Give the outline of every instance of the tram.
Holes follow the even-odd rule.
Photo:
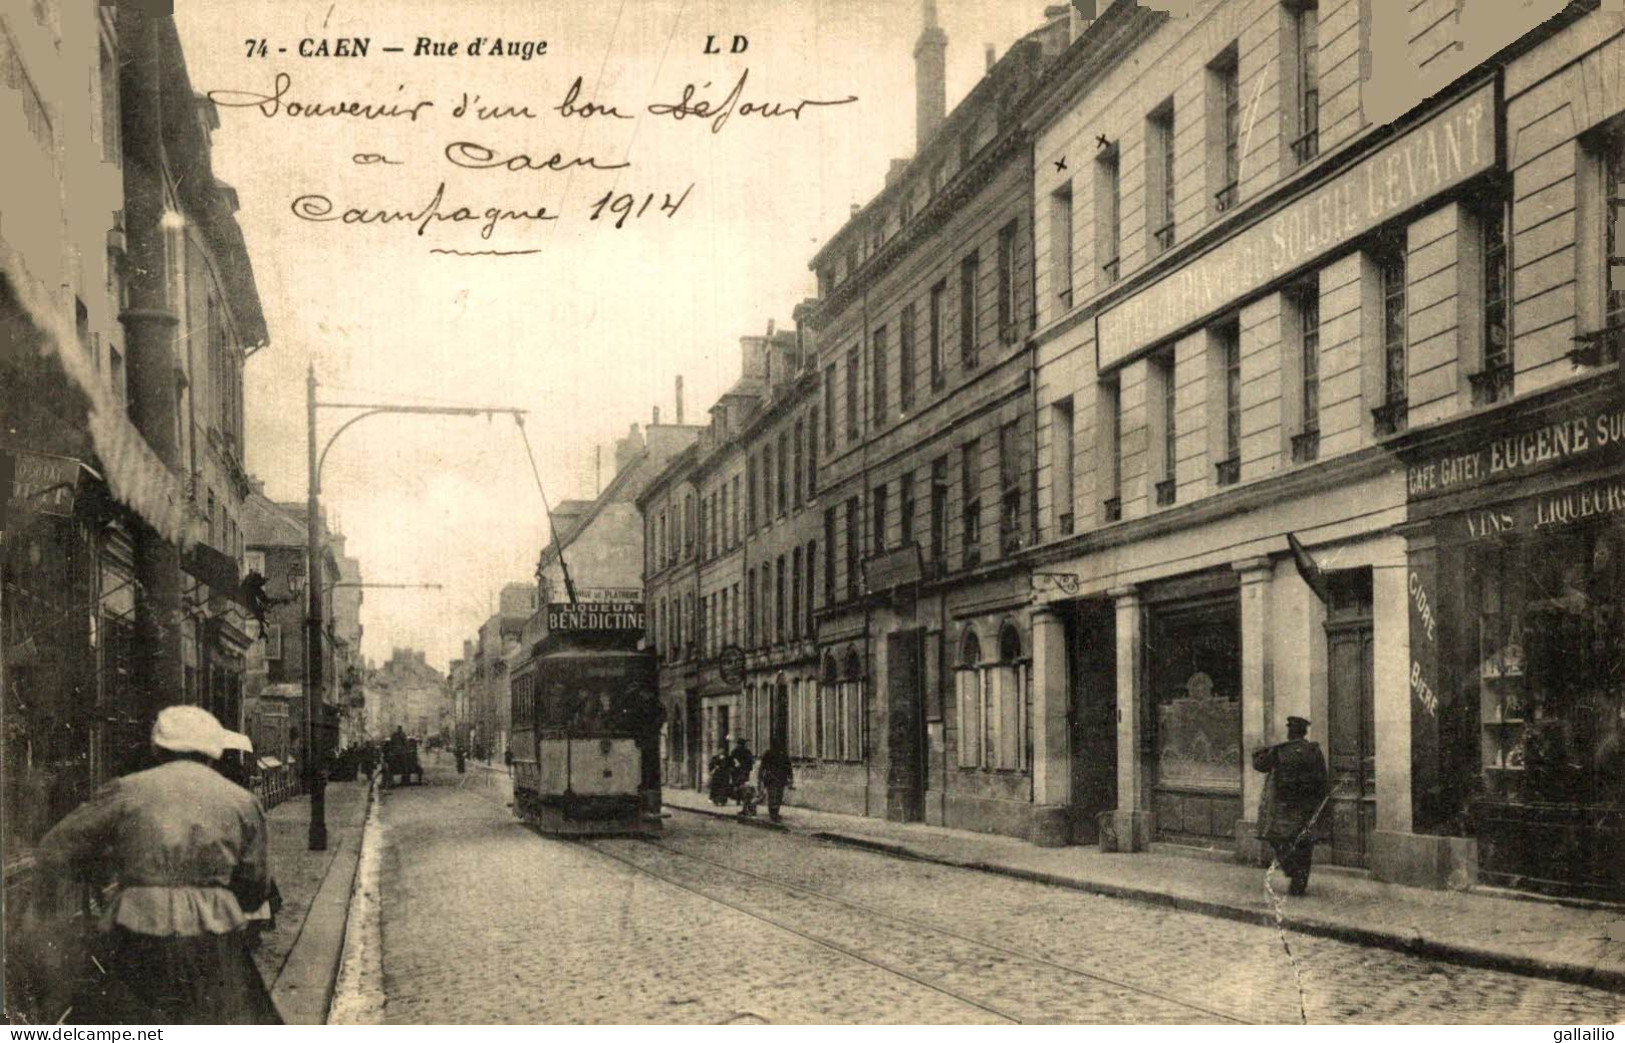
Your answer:
[[[514,802],[515,815],[548,834],[578,835],[659,833],[661,826],[658,742],[662,710],[658,696],[656,659],[652,651],[640,651],[623,636],[565,632],[548,633],[510,674]]]

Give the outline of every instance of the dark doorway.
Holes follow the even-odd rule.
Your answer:
[[[769,724],[771,744],[782,750],[788,751],[788,687],[783,682],[770,687],[770,717]]]
[[[685,758],[690,787],[697,790],[704,789],[703,770],[701,751],[704,737],[703,718],[698,695],[689,695],[687,702],[687,724],[686,731],[687,745]]]
[[[1331,848],[1326,857],[1334,864],[1365,867],[1370,836],[1375,829],[1375,767],[1371,574],[1368,569],[1334,573],[1326,626],[1328,679],[1328,756],[1333,792],[1327,810],[1330,822]]]
[[[923,819],[924,743],[923,689],[921,676],[923,631],[914,630],[887,635],[888,747],[886,818],[892,821],[919,821]]]
[[[1070,694],[1073,836],[1076,843],[1091,844],[1098,840],[1098,815],[1115,809],[1117,804],[1117,731],[1115,610],[1109,602],[1082,602],[1064,617],[1066,647],[1069,653],[1068,676]]]

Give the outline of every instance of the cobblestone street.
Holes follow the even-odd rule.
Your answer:
[[[720,1023],[1292,1022],[1613,1023],[1625,1016],[1625,998],[1563,983],[1419,960],[1405,955],[1289,933],[1290,958],[1274,930],[963,870],[915,863],[678,812],[659,842],[613,839],[571,843],[543,838],[513,820],[501,789],[481,785],[488,777],[431,770],[429,786],[394,789],[384,797],[383,978],[389,1022]]]

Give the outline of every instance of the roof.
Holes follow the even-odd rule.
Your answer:
[[[258,547],[291,547],[304,548],[308,541],[307,527],[303,518],[294,515],[281,505],[274,503],[261,493],[252,493],[244,502],[242,520],[243,538],[245,546]]]

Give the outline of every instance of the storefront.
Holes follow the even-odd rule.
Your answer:
[[[1236,822],[1242,819],[1242,693],[1240,605],[1236,572],[1227,569],[1208,575],[1175,580],[1149,589],[1145,598],[1147,646],[1146,716],[1149,732],[1147,776],[1151,784],[1151,804],[1157,839],[1209,847],[1232,847]]]
[[[1496,426],[1474,425],[1408,463],[1412,511],[1411,564],[1414,801],[1417,830],[1476,838],[1478,877],[1485,882],[1558,894],[1615,899],[1625,895],[1625,569],[1620,565],[1625,548],[1625,400],[1612,377],[1542,396]]]

